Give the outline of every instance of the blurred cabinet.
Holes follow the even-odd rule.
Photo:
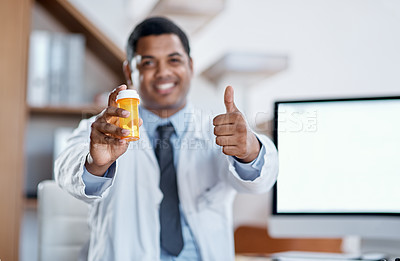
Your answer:
[[[18,260],[19,227],[20,223],[23,198],[22,191],[23,171],[24,167],[23,164],[24,130],[26,117],[25,102],[26,72],[29,28],[30,26],[30,14],[31,0],[0,0],[0,71],[0,116],[2,120],[0,131],[0,163],[1,167],[0,176],[0,252],[0,260]]]
[[[44,179],[49,179],[53,178],[54,140],[57,130],[68,128],[72,129],[76,127],[81,119],[90,117],[100,112],[105,105],[106,101],[95,103],[95,96],[101,97],[119,85],[125,82],[122,70],[122,63],[125,58],[125,52],[120,49],[83,15],[67,0],[37,0],[32,6],[31,31],[37,30],[55,33],[77,33],[85,36],[85,43],[84,72],[83,83],[81,87],[86,99],[80,104],[66,104],[58,105],[53,103],[44,107],[32,107],[27,104],[28,114],[25,136],[25,177],[24,192],[25,196],[35,198],[37,194],[37,184]]]

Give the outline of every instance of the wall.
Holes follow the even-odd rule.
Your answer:
[[[274,0],[230,0],[226,10],[201,32],[192,38],[192,46],[196,69],[200,72],[227,51],[264,52],[272,54],[285,54],[289,56],[289,69],[254,86],[236,86],[248,90],[248,98],[246,112],[249,122],[253,125],[272,118],[273,101],[278,100],[309,98],[396,95],[400,95],[400,77],[398,72],[400,67],[400,2],[395,0],[323,0],[305,0],[301,1],[291,0],[278,1]],[[265,225],[268,215],[269,195],[238,195],[234,210],[235,224],[248,223]],[[206,100],[214,104],[221,103],[221,87],[215,90],[216,96],[207,96],[207,99],[200,95],[204,87],[195,85],[193,91],[196,102],[201,103]]]
[[[119,48],[125,50],[126,44],[126,40],[132,29],[133,24],[135,24],[137,19],[132,18],[130,15],[131,10],[143,9],[150,5],[154,4],[154,0],[141,1],[131,0],[116,0],[112,1],[102,0],[88,0],[84,1],[76,0],[68,0],[74,5],[105,33]],[[135,5],[135,2],[141,2],[139,7],[132,6],[132,8],[129,8],[131,4]]]
[[[289,56],[289,69],[254,86],[233,86],[242,89],[238,94],[247,91],[247,98],[245,112],[252,126],[272,118],[272,109],[274,100],[309,98],[384,95],[398,95],[400,91],[400,77],[398,73],[400,66],[400,53],[398,49],[400,45],[400,1],[393,0],[256,0],[228,0],[225,10],[198,33],[191,37],[192,53],[196,75],[189,97],[193,103],[216,114],[224,112],[223,97],[223,84],[217,88],[199,77],[200,73],[227,51],[264,52],[272,54],[283,54]],[[237,199],[234,210],[235,224],[250,223],[265,225],[268,214],[269,194],[260,196],[248,195],[240,195]],[[129,27],[133,20],[126,19],[124,23],[117,25],[112,36],[121,47]],[[82,11],[90,13],[90,8],[86,7]],[[120,15],[126,15],[121,10]]]
[[[265,52],[273,54],[287,54],[289,58],[289,69],[254,86],[246,86],[250,92],[251,105],[248,111],[253,118],[257,112],[271,112],[273,100],[306,97],[325,97],[383,95],[397,94],[400,92],[398,70],[400,66],[400,53],[398,49],[400,42],[399,24],[400,20],[400,2],[395,0],[349,0],[327,0],[323,1],[313,0],[297,1],[293,0],[279,1],[252,0],[246,1],[232,0],[223,14],[193,39],[193,55],[196,59],[196,67],[200,71],[227,50],[254,52]]]

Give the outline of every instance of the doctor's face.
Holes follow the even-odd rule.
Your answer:
[[[136,64],[136,68],[131,68],[138,71],[138,88],[142,103],[144,107],[155,112],[160,115],[165,110],[169,111],[170,116],[184,107],[186,103],[186,98],[188,93],[193,72],[192,61],[185,51],[178,36],[174,34],[164,34],[160,35],[152,35],[143,37],[138,40],[133,65]]]

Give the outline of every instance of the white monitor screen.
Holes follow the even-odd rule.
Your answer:
[[[274,198],[274,214],[288,214],[303,213],[309,214],[332,213],[369,213],[400,214],[400,97],[387,98],[317,101],[277,102],[275,109],[275,137],[279,153],[279,175]]]

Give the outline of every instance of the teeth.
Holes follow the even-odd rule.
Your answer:
[[[164,90],[171,88],[174,86],[174,83],[164,83],[166,84],[161,84],[156,86],[157,89]]]

